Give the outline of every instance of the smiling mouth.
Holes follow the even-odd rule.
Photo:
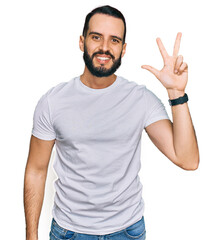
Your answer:
[[[100,60],[109,60],[111,58],[105,57],[96,57]]]
[[[96,56],[96,59],[99,64],[107,64],[111,59],[111,57],[106,57],[108,56],[104,57],[106,56]]]

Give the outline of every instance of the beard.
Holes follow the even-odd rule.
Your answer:
[[[86,65],[88,69],[91,73],[93,75],[97,77],[107,77],[111,75],[120,67],[121,63],[121,59],[122,51],[118,59],[115,60],[115,58],[109,51],[103,52],[102,50],[94,53],[93,52],[92,56],[89,55],[85,44],[84,47],[84,51],[83,58]],[[106,69],[103,65],[102,63],[100,67],[95,67],[93,63],[93,58],[94,58],[96,54],[105,54],[111,57],[113,64],[109,69]]]

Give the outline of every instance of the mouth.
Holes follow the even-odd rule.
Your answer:
[[[111,59],[111,57],[107,55],[96,55],[96,59],[99,64],[107,64]]]

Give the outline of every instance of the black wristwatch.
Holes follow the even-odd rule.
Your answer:
[[[185,92],[184,96],[180,97],[176,99],[175,99],[170,100],[169,98],[169,102],[170,106],[175,106],[176,105],[185,103],[189,100],[187,95]]]

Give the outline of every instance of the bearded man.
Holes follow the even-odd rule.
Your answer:
[[[126,25],[125,18],[119,10],[109,6],[103,6],[95,9],[87,15],[82,35],[80,37],[79,45],[83,55],[85,66],[83,74],[68,81],[61,83],[47,91],[40,99],[35,109],[30,149],[25,172],[24,191],[24,199],[26,222],[26,240],[38,240],[38,225],[44,194],[44,189],[50,157],[54,144],[56,149],[54,168],[58,176],[55,185],[55,194],[52,221],[50,235],[50,240],[67,239],[99,240],[104,239],[116,240],[135,239],[142,240],[146,238],[146,231],[144,217],[144,202],[142,196],[142,186],[138,174],[141,166],[140,157],[142,131],[145,130],[152,141],[161,152],[176,165],[186,170],[196,170],[199,163],[199,153],[195,133],[187,103],[188,99],[185,90],[188,78],[188,66],[178,54],[182,34],[178,32],[172,56],[168,55],[160,39],[157,37],[157,43],[164,61],[164,66],[160,71],[148,65],[141,66],[154,74],[167,90],[172,111],[173,122],[170,121],[164,106],[160,99],[143,85],[138,84],[115,74],[126,51]]]

